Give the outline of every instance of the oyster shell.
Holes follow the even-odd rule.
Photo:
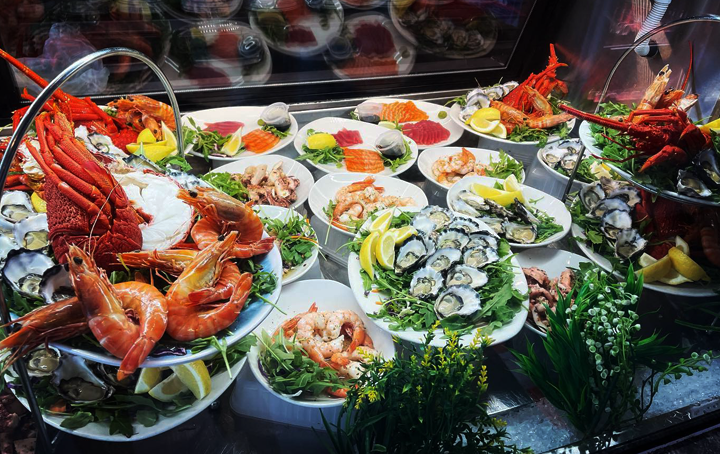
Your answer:
[[[29,250],[39,250],[43,249],[49,245],[49,238],[48,240],[49,231],[47,219],[47,215],[44,213],[27,217],[15,224],[13,232],[16,243]]]
[[[615,250],[616,256],[621,259],[629,259],[644,250],[648,242],[639,233],[636,229],[626,229],[618,232],[616,237]]]
[[[476,194],[471,191],[465,190],[460,190],[457,195],[457,199],[465,203],[469,206],[478,211],[488,211],[489,207],[484,198]]]
[[[518,87],[519,85],[520,84],[516,81],[508,81],[503,84],[503,87],[509,91],[511,91]]]
[[[698,154],[693,161],[697,173],[707,185],[716,188],[720,187],[720,166],[718,163],[718,154],[714,149],[710,148]]]
[[[20,292],[24,295],[38,298],[40,297],[39,288],[43,273],[55,264],[48,256],[36,251],[30,251],[26,249],[18,249],[9,252],[2,270],[2,277],[14,290]]]
[[[402,273],[421,264],[422,260],[427,256],[427,249],[424,239],[416,235],[407,239],[401,246],[396,254],[394,268],[396,273]]]
[[[432,205],[422,209],[419,213],[422,215],[426,215],[435,225],[435,230],[439,230],[444,228],[454,220],[453,214],[448,210],[444,208],[437,206]]]
[[[680,170],[678,173],[677,190],[679,194],[685,195],[691,197],[705,198],[711,196],[712,192],[705,184],[702,179],[692,172],[687,170]]]
[[[20,221],[35,213],[29,196],[26,192],[20,191],[10,191],[4,192],[0,200],[0,216],[4,219],[10,222],[15,223]]]
[[[559,165],[561,161],[568,153],[567,149],[558,147],[556,144],[551,144],[546,147],[541,151],[540,155],[544,162],[551,168],[555,168]]]
[[[447,270],[462,259],[462,253],[460,250],[451,248],[443,248],[438,250],[428,258],[426,262],[427,266],[438,272],[443,272]]]
[[[426,235],[428,235],[435,231],[437,227],[436,223],[428,216],[423,214],[419,214],[414,217],[412,224],[413,227],[420,232]]]
[[[455,285],[468,285],[475,289],[480,288],[488,282],[488,277],[485,272],[474,267],[462,264],[464,265],[455,265],[448,273],[444,284],[448,287]]]
[[[494,236],[490,234],[481,232],[479,233],[474,233],[470,234],[470,240],[466,246],[466,248],[471,249],[477,247],[489,247],[497,249],[498,245],[498,239]]]
[[[472,104],[468,103],[465,107],[463,107],[459,115],[460,120],[464,122],[471,118],[473,114],[481,108],[480,104]],[[485,100],[487,100],[488,107],[490,100],[485,95],[481,95],[484,96],[482,103]]]
[[[466,98],[466,106],[475,106],[479,108],[485,108],[490,107],[491,100],[483,88],[478,88],[469,92]]]
[[[437,248],[453,248],[462,250],[470,240],[469,236],[464,230],[458,229],[447,229],[438,235],[436,242]]]
[[[538,225],[542,222],[518,199],[516,198],[513,205],[514,210],[518,217],[523,221],[531,224]]]
[[[71,281],[67,264],[60,264],[48,268],[42,275],[39,287],[39,293],[48,305],[49,304],[75,296],[75,291]]]
[[[535,226],[531,224],[530,225],[518,223],[510,221],[505,221],[502,225],[504,236],[510,241],[523,244],[530,244],[534,242],[537,236],[537,230]]]
[[[503,233],[502,225],[503,221],[502,219],[491,217],[485,217],[477,219],[483,222],[495,232],[495,233],[499,235]]]
[[[501,218],[510,219],[515,217],[514,213],[513,213],[501,205],[491,200],[487,200],[485,201],[489,208],[490,212]]]
[[[618,233],[623,230],[630,229],[632,226],[632,218],[629,212],[627,211],[615,209],[605,212],[601,218],[600,223],[600,228],[606,237],[611,239],[615,239]]]
[[[442,275],[437,271],[429,267],[425,267],[416,271],[413,275],[410,285],[410,294],[415,297],[420,298],[435,298],[439,293],[442,287],[443,281]]]
[[[597,182],[584,186],[580,191],[579,196],[583,204],[588,211],[592,210],[598,202],[606,197],[606,193],[601,182]]]
[[[0,235],[6,236],[12,239],[14,239],[14,223],[7,221],[7,220],[0,217]]]
[[[53,347],[46,346],[48,347],[41,347],[32,351],[25,359],[26,363],[26,368],[29,376],[34,377],[44,377],[52,375],[55,370],[59,367],[61,355],[60,351]]]
[[[11,250],[19,249],[19,246],[17,245],[12,237],[5,235],[0,235],[0,263],[4,262]]]
[[[500,259],[496,249],[488,247],[475,247],[477,248],[467,250],[463,255],[463,263],[466,265],[477,268],[481,268],[487,264],[496,262]]]
[[[60,360],[60,365],[52,375],[51,383],[57,390],[61,396],[70,402],[77,403],[89,403],[98,402],[111,396],[115,389],[103,381],[91,370],[87,363],[83,358],[72,355],[62,354]]]
[[[601,218],[607,211],[616,210],[628,211],[629,212],[633,209],[623,200],[619,198],[607,198],[599,201],[588,214],[589,216]]]
[[[503,98],[504,96],[504,91],[502,87],[498,85],[490,87],[484,89],[485,94],[492,100],[499,100]]]
[[[405,142],[402,133],[399,131],[394,129],[385,132],[380,135],[375,142],[375,146],[382,155],[388,158],[397,158],[402,156],[406,152]]]
[[[289,130],[291,126],[291,120],[287,104],[280,102],[272,104],[263,110],[259,118],[266,124],[273,127],[282,132],[285,132]]]
[[[574,169],[578,161],[579,155],[577,154],[568,153],[561,159],[560,163],[560,167],[568,173],[571,173]]]
[[[623,200],[631,209],[641,202],[641,196],[640,191],[636,188],[632,186],[628,185],[624,185],[612,190],[607,194],[607,198],[617,198]]]
[[[471,219],[458,217],[451,222],[447,227],[449,229],[459,229],[464,231],[465,233],[470,234],[479,231],[480,227],[478,223]]]
[[[438,318],[442,319],[453,316],[469,316],[475,313],[481,309],[481,302],[479,294],[471,287],[467,285],[456,285],[448,288],[438,296],[434,305],[435,312]]]

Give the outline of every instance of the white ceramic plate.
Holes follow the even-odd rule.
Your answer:
[[[206,124],[224,121],[235,121],[243,123],[242,134],[245,135],[256,129],[262,128],[257,123],[262,113],[266,106],[239,106],[235,107],[227,107],[198,111],[183,115],[182,122],[184,126],[189,126],[188,117],[192,118],[197,126],[203,129]],[[267,151],[261,153],[257,153],[249,151],[244,151],[232,157],[226,156],[215,156],[211,155],[207,157],[213,161],[234,161],[241,159],[262,155],[268,155],[280,150],[292,142],[298,131],[298,125],[296,119],[290,113],[291,125],[288,136],[280,140],[274,147]],[[193,151],[191,147],[188,147],[187,154],[203,157],[200,153]]]
[[[590,263],[590,260],[583,256],[559,249],[545,248],[537,248],[524,251],[516,255],[516,259],[522,268],[536,267],[546,272],[550,279],[559,277],[562,272],[569,268],[579,268],[580,263]],[[547,337],[547,334],[539,330],[533,322],[526,320],[525,325],[528,329],[543,337]]]
[[[537,156],[538,161],[551,177],[561,182],[566,185],[569,180],[567,176],[562,174],[556,170],[552,168],[546,163],[542,157],[542,154],[545,148],[538,149]],[[574,186],[577,185],[579,189],[589,184],[575,179],[573,183]],[[586,160],[591,154],[586,150],[584,154]],[[577,143],[578,139],[569,139]]]
[[[366,12],[354,14],[346,19],[343,27],[343,31],[348,30],[343,35],[353,43],[355,40],[355,30],[361,23],[376,23],[381,25],[392,35],[392,39],[396,50],[390,55],[385,55],[381,57],[392,57],[397,63],[397,75],[403,76],[409,74],[413,68],[417,52],[414,46],[405,39],[395,28],[391,20],[379,13],[375,12]],[[336,76],[342,79],[355,79],[346,73],[333,60],[326,58],[327,62]],[[369,74],[366,76],[360,76],[360,78],[370,78],[377,77]]]
[[[461,138],[464,130],[452,120],[449,115],[450,108],[441,105],[423,101],[394,98],[371,98],[366,101],[387,104],[397,102],[405,102],[412,101],[416,106],[427,114],[430,120],[440,124],[450,132],[450,136],[445,140],[434,144],[426,145],[417,144],[419,150],[421,150],[438,147],[445,147],[451,145]],[[437,116],[440,112],[444,112],[448,115],[442,119]],[[406,122],[405,124],[411,124],[416,122]]]
[[[300,281],[284,287],[282,295],[278,304],[287,314],[282,314],[277,310],[256,329],[255,334],[259,337],[263,329],[271,335],[282,322],[300,313],[307,311],[312,303],[316,303],[319,311],[350,310],[356,313],[363,321],[367,332],[373,340],[374,347],[386,360],[395,357],[395,348],[391,336],[373,324],[356,302],[352,290],[346,286],[334,281],[320,279]],[[248,359],[251,370],[258,382],[267,390],[279,398],[292,404],[304,407],[322,408],[335,407],[343,404],[345,400],[323,395],[317,397],[309,396],[295,397],[278,393],[272,389],[267,379],[260,370],[259,359],[260,343],[252,347],[248,355]]]
[[[305,154],[302,148],[307,142],[307,131],[310,129],[320,132],[334,134],[343,129],[354,130],[359,132],[363,140],[361,144],[351,146],[346,148],[356,148],[361,149],[376,150],[375,145],[376,139],[382,134],[390,130],[377,125],[349,119],[330,117],[319,119],[308,124],[301,129],[295,138],[294,143],[295,148],[299,155]],[[403,136],[410,146],[412,155],[410,161],[399,166],[394,173],[389,167],[374,175],[392,176],[399,175],[412,167],[418,156],[418,148],[416,143],[411,139]],[[306,160],[309,164],[326,173],[347,173],[348,171],[343,160],[340,168],[333,164],[316,164],[310,160]]]
[[[720,283],[700,284],[702,283],[690,283],[674,286],[658,282],[659,283],[645,283],[643,288],[663,293],[677,296],[690,297],[716,297],[719,290],[720,292]],[[586,235],[584,229],[574,223],[571,228],[573,237],[584,239],[576,241],[577,245],[587,257],[608,272],[612,272],[612,265],[610,261],[602,255],[594,251],[585,244]],[[613,273],[622,281],[626,278],[619,273]]]
[[[360,273],[361,269],[359,257],[356,253],[351,253],[348,259],[348,278],[353,292],[357,301],[364,312],[370,314],[374,314],[380,311],[379,303],[384,295],[380,292],[371,291],[366,294]],[[527,315],[530,302],[526,299],[523,303],[523,308],[519,310],[511,322],[504,326],[493,331],[490,336],[493,340],[492,345],[503,343],[516,335],[521,330]],[[394,336],[412,343],[424,343],[427,331],[417,331],[410,329],[399,331],[390,329],[390,322],[380,319],[371,319],[373,323]],[[522,294],[527,294],[528,288],[524,275],[515,257],[511,259],[515,275],[513,283],[513,287]],[[436,336],[430,344],[436,347],[443,347],[447,343],[442,330],[435,330]],[[469,345],[473,338],[475,333],[471,332],[460,337],[460,345]],[[395,208],[394,214],[400,213],[399,209]],[[489,232],[490,228],[481,224]],[[410,209],[408,211],[418,211]]]
[[[564,203],[552,196],[539,190],[529,186],[521,185],[521,190],[526,202],[532,201],[536,202],[532,206],[554,218],[556,224],[562,226],[563,230],[550,237],[544,241],[538,243],[528,244],[515,243],[510,242],[511,247],[518,248],[534,248],[546,246],[562,239],[569,233],[572,222],[571,215]],[[451,202],[457,198],[457,194],[463,190],[468,190],[472,184],[477,183],[487,186],[493,187],[496,182],[502,183],[503,180],[487,177],[474,176],[464,178],[451,187],[447,194],[446,199],[447,206],[452,207]]]
[[[309,202],[310,208],[313,214],[325,224],[330,226],[334,230],[350,237],[354,236],[354,232],[349,232],[332,225],[323,210],[331,200],[335,200],[335,195],[340,189],[353,183],[362,181],[369,176],[375,176],[375,186],[383,187],[385,189],[383,196],[411,197],[415,202],[418,209],[428,205],[428,199],[424,192],[416,185],[392,177],[380,176],[358,173],[343,173],[341,174],[329,174],[319,179],[310,191]]]
[[[60,426],[65,418],[61,416],[43,414],[44,421],[54,428],[70,434],[85,438],[109,442],[133,442],[153,437],[168,431],[189,420],[204,410],[221,396],[234,381],[248,357],[242,359],[231,368],[232,378],[229,377],[227,371],[223,371],[212,377],[212,388],[209,394],[201,400],[196,400],[185,410],[170,416],[159,416],[157,423],[150,427],[146,427],[136,422],[133,424],[134,436],[128,438],[121,434],[109,435],[108,423],[90,423],[80,429],[68,429]],[[26,399],[18,396],[18,400],[29,410],[29,405]]]
[[[283,162],[282,168],[286,175],[297,178],[300,182],[296,190],[297,200],[290,205],[291,208],[296,208],[302,206],[307,199],[311,189],[314,184],[314,179],[311,173],[302,163],[287,157],[278,155],[274,156],[255,156],[245,159],[237,160],[214,169],[210,172],[225,172],[235,174],[242,174],[246,168],[251,166],[266,165],[269,172],[277,162]]]
[[[303,216],[291,209],[282,207],[263,205],[254,206],[254,210],[263,218],[278,219],[285,221],[292,219],[294,217],[298,217],[306,221]],[[297,280],[309,271],[317,260],[319,248],[316,243],[313,249],[312,255],[304,262],[299,265],[288,270],[284,275],[282,279],[282,285],[284,286]],[[312,237],[317,241],[317,235],[313,233]]]
[[[582,121],[579,127],[578,132],[578,136],[580,140],[590,154],[593,154],[598,156],[602,156],[602,150],[595,146],[595,140],[592,134],[590,127],[591,123],[587,121]]]
[[[297,44],[284,42],[280,40],[275,40],[260,23],[257,16],[259,11],[283,15],[279,8],[264,8],[259,5],[260,1],[251,0],[248,5],[249,11],[248,15],[251,28],[261,34],[264,39],[271,48],[283,54],[298,57],[308,57],[325,51],[328,41],[340,33],[344,22],[344,12],[342,6],[338,0],[328,0],[325,4],[325,10],[321,13],[308,10],[309,14],[303,14],[292,24],[285,19],[285,28],[290,26],[301,27],[312,32],[315,39],[315,43]]]
[[[460,153],[464,148],[474,155],[477,163],[486,164],[490,163],[491,158],[496,161],[501,157],[499,151],[475,148],[459,147],[433,147],[427,149],[420,154],[417,161],[418,167],[422,174],[432,183],[440,188],[445,190],[449,189],[452,185],[447,186],[437,181],[432,169],[433,164],[439,159],[448,156],[454,155]],[[525,179],[525,171],[523,170],[519,182],[522,183]]]
[[[532,145],[536,146],[540,143],[536,141],[529,141],[517,142],[506,139],[499,138],[489,134],[480,133],[476,131],[462,121],[461,121],[459,117],[462,108],[459,103],[455,103],[450,110],[450,117],[460,126],[465,130],[471,133],[484,138],[494,141],[508,144],[527,145]],[[551,135],[548,139],[548,144],[563,139],[556,135]],[[566,123],[571,132],[574,127],[576,120],[573,118]]]
[[[276,245],[270,252],[255,259],[256,263],[266,271],[271,272],[276,276],[277,285],[273,293],[262,295],[273,304],[268,304],[259,299],[249,299],[239,316],[228,328],[233,333],[219,340],[226,340],[228,346],[232,345],[253,331],[271,312],[280,295],[282,279],[282,262],[279,250]],[[208,358],[214,355],[217,351],[212,345],[195,353],[190,353],[189,348],[187,354],[183,356],[168,355],[159,357],[148,357],[140,367],[168,367]],[[79,356],[91,361],[116,366],[120,365],[121,360],[104,352],[72,347],[62,343],[51,343],[51,345],[66,353]],[[264,231],[263,237],[269,237]]]

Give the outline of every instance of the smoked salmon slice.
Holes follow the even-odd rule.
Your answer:
[[[373,150],[360,149],[344,148],[345,164],[348,171],[353,172],[374,173],[378,173],[384,170],[384,166],[382,158],[378,152]]]
[[[269,150],[275,146],[280,140],[278,137],[271,133],[260,129],[256,129],[241,137],[246,150],[257,153],[261,153]]]
[[[406,122],[426,120],[429,118],[427,114],[416,106],[413,101],[401,102],[384,103],[380,116],[382,120],[397,122],[401,123]]]

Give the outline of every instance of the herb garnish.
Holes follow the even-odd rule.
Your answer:
[[[279,130],[275,127],[267,124],[261,119],[256,122],[260,125],[262,130],[265,131],[270,132],[281,140],[289,136],[290,132],[289,130],[284,132]]]
[[[511,175],[515,175],[519,182],[522,178],[523,168],[522,162],[516,160],[504,151],[505,150],[499,149],[499,156],[496,162],[491,154],[489,164],[484,169],[484,174],[487,176],[500,179],[505,179]]]
[[[200,177],[200,178],[219,190],[241,201],[247,201],[249,197],[249,193],[246,187],[242,183],[240,179],[235,177],[235,175],[227,172],[210,172]]]
[[[316,235],[313,229],[303,217],[293,212],[289,212],[289,216],[284,219],[273,219],[260,216],[265,228],[269,235],[275,236],[276,240],[280,245],[280,251],[283,263],[283,268],[285,272],[303,263],[311,257],[317,245],[317,240]]]
[[[342,163],[345,158],[345,156],[343,148],[337,145],[317,150],[311,149],[305,144],[302,147],[304,153],[294,159],[299,160],[309,160],[316,164],[335,164],[338,168],[342,168]],[[310,129],[306,132],[308,137],[312,135],[322,133],[322,132]]]
[[[183,149],[187,149],[191,144],[193,150],[201,154],[207,162],[209,156],[213,154],[219,154],[222,147],[232,136],[232,134],[226,135],[222,135],[215,131],[206,131],[197,126],[192,117],[188,117],[190,126],[182,126],[183,136]],[[238,154],[242,152],[241,149]]]

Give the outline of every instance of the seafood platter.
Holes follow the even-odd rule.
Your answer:
[[[474,176],[487,176],[495,178],[504,179],[513,174],[521,184],[525,179],[525,173],[522,162],[518,161],[502,150],[498,151],[474,148],[454,147],[436,147],[425,149],[417,161],[419,169],[426,179],[443,189],[447,189],[463,178]]]
[[[254,331],[260,341],[249,351],[248,360],[252,373],[261,385],[278,398],[299,406],[318,408],[336,407],[343,405],[348,379],[357,378],[362,371],[362,364],[377,357],[389,359],[395,356],[395,349],[391,335],[377,327],[359,307],[350,288],[337,282],[325,280],[306,280],[289,285],[284,289],[279,304],[286,309],[287,315],[275,311]],[[326,381],[333,383],[333,387],[313,383],[300,385],[292,380],[295,370],[288,370],[275,351],[289,353],[298,342],[310,357],[304,357],[303,369],[314,369],[319,364],[331,372]],[[318,318],[325,322],[324,329],[318,329]],[[346,330],[343,336],[339,334],[341,327]],[[334,339],[329,342],[320,340],[324,338]]]
[[[289,108],[285,103],[279,102],[266,107],[227,107],[193,112],[183,117],[183,128],[188,144],[187,153],[217,162],[232,161],[242,158],[275,153],[291,143],[298,131],[297,121],[289,112]]]
[[[415,141],[403,135],[400,131],[357,120],[338,118],[321,118],[306,125],[299,131],[294,141],[295,148],[299,155],[297,159],[307,161],[316,168],[327,173],[338,173],[355,172],[389,176],[399,175],[412,167],[418,156],[418,147]]]
[[[463,133],[463,129],[453,122],[448,114],[450,109],[444,106],[423,101],[416,101],[393,98],[371,98],[360,104],[350,115],[355,119],[397,129],[407,137],[415,141],[420,150],[432,147],[445,147],[459,140]]]
[[[566,83],[556,78],[556,70],[567,65],[559,61],[551,44],[549,63],[547,67],[537,75],[532,74],[522,83],[510,81],[487,87],[476,88],[456,99],[450,111],[451,118],[465,130],[484,138],[504,143],[541,146],[567,137],[574,127],[575,121],[574,116],[560,110],[561,103],[556,96],[564,96],[567,92]]]
[[[395,28],[389,19],[381,14],[373,12],[365,12],[352,15],[346,19],[339,33],[328,41],[325,59],[335,75],[341,79],[349,79],[384,76],[408,75],[413,68],[417,51]]]

